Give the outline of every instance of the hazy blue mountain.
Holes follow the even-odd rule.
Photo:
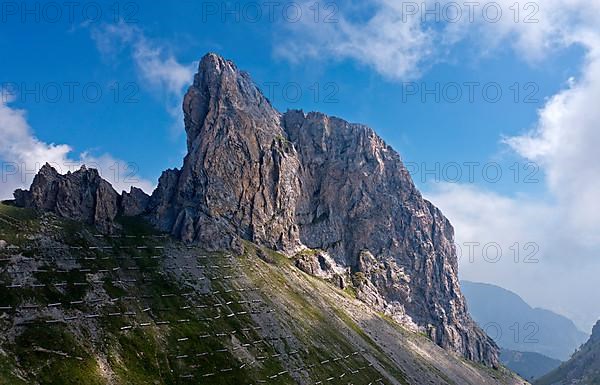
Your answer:
[[[545,375],[560,366],[562,362],[558,360],[548,357],[538,353],[530,352],[524,352],[514,351],[502,348],[500,357],[503,364],[528,381],[532,381]]]
[[[588,335],[578,329],[570,319],[545,309],[533,308],[515,293],[494,285],[463,281],[461,287],[467,301],[469,311],[478,324],[494,339],[501,348],[523,352],[532,352],[539,353],[548,357],[564,361],[568,360],[575,350],[587,340]]]

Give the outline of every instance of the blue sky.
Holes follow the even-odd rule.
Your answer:
[[[506,255],[502,263],[461,261],[461,274],[467,279],[491,282],[515,290],[534,305],[544,306],[573,317],[583,329],[600,316],[600,303],[582,297],[592,286],[579,283],[582,270],[591,277],[600,272],[597,256],[599,241],[593,230],[598,223],[592,199],[600,189],[590,181],[597,154],[588,148],[561,153],[565,139],[591,145],[598,139],[591,129],[598,121],[596,114],[581,120],[585,96],[596,96],[598,35],[593,19],[585,18],[600,5],[576,0],[566,5],[554,0],[526,10],[524,2],[516,23],[509,2],[497,2],[504,12],[502,19],[493,23],[476,15],[474,22],[449,23],[443,14],[438,23],[413,14],[399,2],[378,0],[363,2],[283,2],[270,13],[264,2],[82,2],[71,19],[63,5],[58,22],[51,22],[54,10],[42,1],[28,4],[37,16],[3,8],[0,17],[1,82],[3,87],[0,128],[9,134],[0,155],[2,163],[25,164],[25,170],[49,158],[98,163],[109,180],[117,163],[121,171],[117,186],[124,188],[133,181],[122,176],[134,171],[134,182],[149,191],[163,169],[180,166],[186,146],[180,111],[181,98],[202,54],[216,51],[250,73],[280,111],[292,108],[316,110],[371,126],[402,155],[422,192],[442,208],[457,228],[457,242],[499,243]],[[506,262],[509,247],[515,243],[537,243],[541,262],[531,265]],[[7,198],[13,188],[30,183],[30,174],[17,178],[3,167],[2,198]],[[504,175],[495,183],[482,175],[483,165],[499,166]],[[456,94],[421,94],[436,87],[464,92],[458,103],[448,100]],[[502,96],[497,103],[484,99],[483,85],[502,89]],[[464,176],[457,181],[447,172],[458,163]],[[465,163],[477,163],[473,181],[467,179]],[[439,183],[421,168],[434,169],[439,162]],[[560,273],[565,279],[549,291],[552,276]],[[473,103],[468,98],[466,84],[476,83]],[[530,11],[535,11],[535,23],[523,23]],[[73,100],[69,100],[67,83],[74,87]],[[304,11],[302,17],[294,17],[298,6]],[[98,9],[103,13],[99,20],[92,20]],[[521,168],[516,183],[514,164]],[[541,279],[537,287],[525,283]],[[260,5],[262,16],[252,12]],[[97,89],[103,94],[95,101]]]
[[[557,92],[569,76],[576,73],[581,54],[574,49],[546,62],[543,67],[532,66],[506,49],[482,58],[468,46],[457,47],[449,56],[416,79],[390,79],[353,60],[325,56],[294,63],[274,53],[274,47],[280,43],[283,19],[275,10],[272,23],[265,14],[258,24],[245,20],[240,5],[240,22],[231,15],[212,15],[210,6],[194,2],[178,2],[173,5],[123,2],[121,6],[126,26],[139,29],[155,46],[185,64],[195,62],[206,52],[213,51],[235,61],[240,68],[247,70],[279,109],[295,108],[320,111],[370,125],[409,161],[432,168],[439,162],[487,162],[500,160],[507,147],[498,142],[501,135],[515,135],[535,124],[537,111],[547,97]],[[76,153],[89,150],[95,153],[109,152],[115,157],[138,164],[140,176],[155,181],[163,168],[180,166],[185,140],[181,122],[176,126],[165,105],[179,108],[180,94],[173,96],[141,79],[126,47],[110,56],[100,52],[92,34],[106,27],[115,15],[111,3],[102,4],[103,21],[93,22],[77,12],[72,24],[66,15],[55,25],[44,21],[42,7],[40,24],[30,15],[24,24],[15,16],[9,16],[0,46],[3,51],[14,53],[2,65],[3,83],[16,83],[20,89],[33,90],[34,94],[21,95],[11,106],[27,109],[29,122],[41,141],[70,144]],[[455,104],[442,94],[437,103],[434,95],[423,96],[424,90],[464,82],[478,82],[481,86],[474,86],[474,102],[469,102],[466,87],[461,86],[463,96]],[[499,83],[503,93],[500,102],[492,103],[484,100],[482,86],[490,83]],[[507,177],[501,179],[510,186],[493,186],[509,193],[514,191],[514,183]],[[66,83],[74,83],[74,102],[69,101]],[[436,179],[422,175],[415,178],[417,183]],[[57,83],[62,96],[53,104]],[[515,104],[514,84],[522,89]],[[524,97],[533,92],[532,103],[526,103]],[[99,88],[103,94],[97,103],[95,95]],[[405,82],[414,81],[417,91]],[[534,83],[536,88],[526,88],[528,83]],[[477,182],[486,183],[480,176]]]

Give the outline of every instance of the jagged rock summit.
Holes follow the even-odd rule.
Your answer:
[[[340,284],[351,279],[361,299],[405,324],[425,333],[439,345],[471,359],[494,367],[498,365],[498,347],[472,322],[459,288],[457,258],[453,243],[453,228],[440,211],[423,198],[414,185],[398,154],[368,127],[325,115],[294,110],[282,114],[275,110],[246,73],[216,54],[208,54],[201,60],[198,72],[183,101],[188,152],[181,168],[164,171],[151,198],[137,190],[121,196],[84,170],[65,176],[54,175],[47,168],[41,171],[29,192],[17,191],[17,204],[51,211],[70,218],[80,218],[106,229],[115,215],[143,215],[159,229],[170,233],[184,241],[198,243],[213,249],[226,248],[241,249],[242,239],[283,252],[290,256],[302,255],[304,266],[311,257],[340,277]],[[62,196],[77,197],[65,201]]]
[[[96,169],[88,169],[84,166],[73,173],[69,172],[65,175],[61,175],[52,167],[47,162],[34,178],[30,190],[16,190],[14,194],[17,206],[34,208],[40,210],[53,212],[63,217],[95,225],[102,231],[110,233],[114,225],[114,221],[119,211],[119,195],[108,182],[101,178]]]
[[[298,228],[295,222],[295,209],[301,188],[298,171],[301,166],[293,146],[285,140],[286,134],[281,125],[281,117],[246,74],[239,71],[233,63],[210,53],[202,59],[193,83],[184,98],[183,107],[187,136],[188,152],[181,170],[168,170],[161,176],[158,187],[152,196],[149,210],[153,221],[159,228],[171,232],[186,241],[196,241],[217,248],[230,246],[237,236],[277,249],[289,252],[300,248]]]

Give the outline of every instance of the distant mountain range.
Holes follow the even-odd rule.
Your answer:
[[[503,364],[525,379],[531,381],[540,378],[558,367],[563,363],[559,360],[553,359],[538,353],[528,352],[519,352],[506,349],[502,349],[500,357]]]
[[[461,285],[462,291],[467,301],[469,311],[478,324],[492,337],[501,348],[522,352],[532,352],[541,354],[554,359],[564,361],[568,360],[575,351],[579,347],[587,340],[588,335],[577,328],[570,319],[545,309],[533,308],[515,293],[494,285],[464,281]]]

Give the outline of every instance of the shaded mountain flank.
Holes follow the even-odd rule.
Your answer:
[[[558,367],[563,363],[559,360],[553,359],[538,353],[530,352],[522,352],[505,349],[501,349],[500,359],[503,365],[509,368],[526,380],[533,382],[535,380],[542,377]]]
[[[589,385],[595,385],[600,384],[600,321],[598,321],[594,327],[591,336],[587,342],[578,349],[568,361],[564,363],[558,368],[534,383],[537,385],[568,385],[572,384]]]

